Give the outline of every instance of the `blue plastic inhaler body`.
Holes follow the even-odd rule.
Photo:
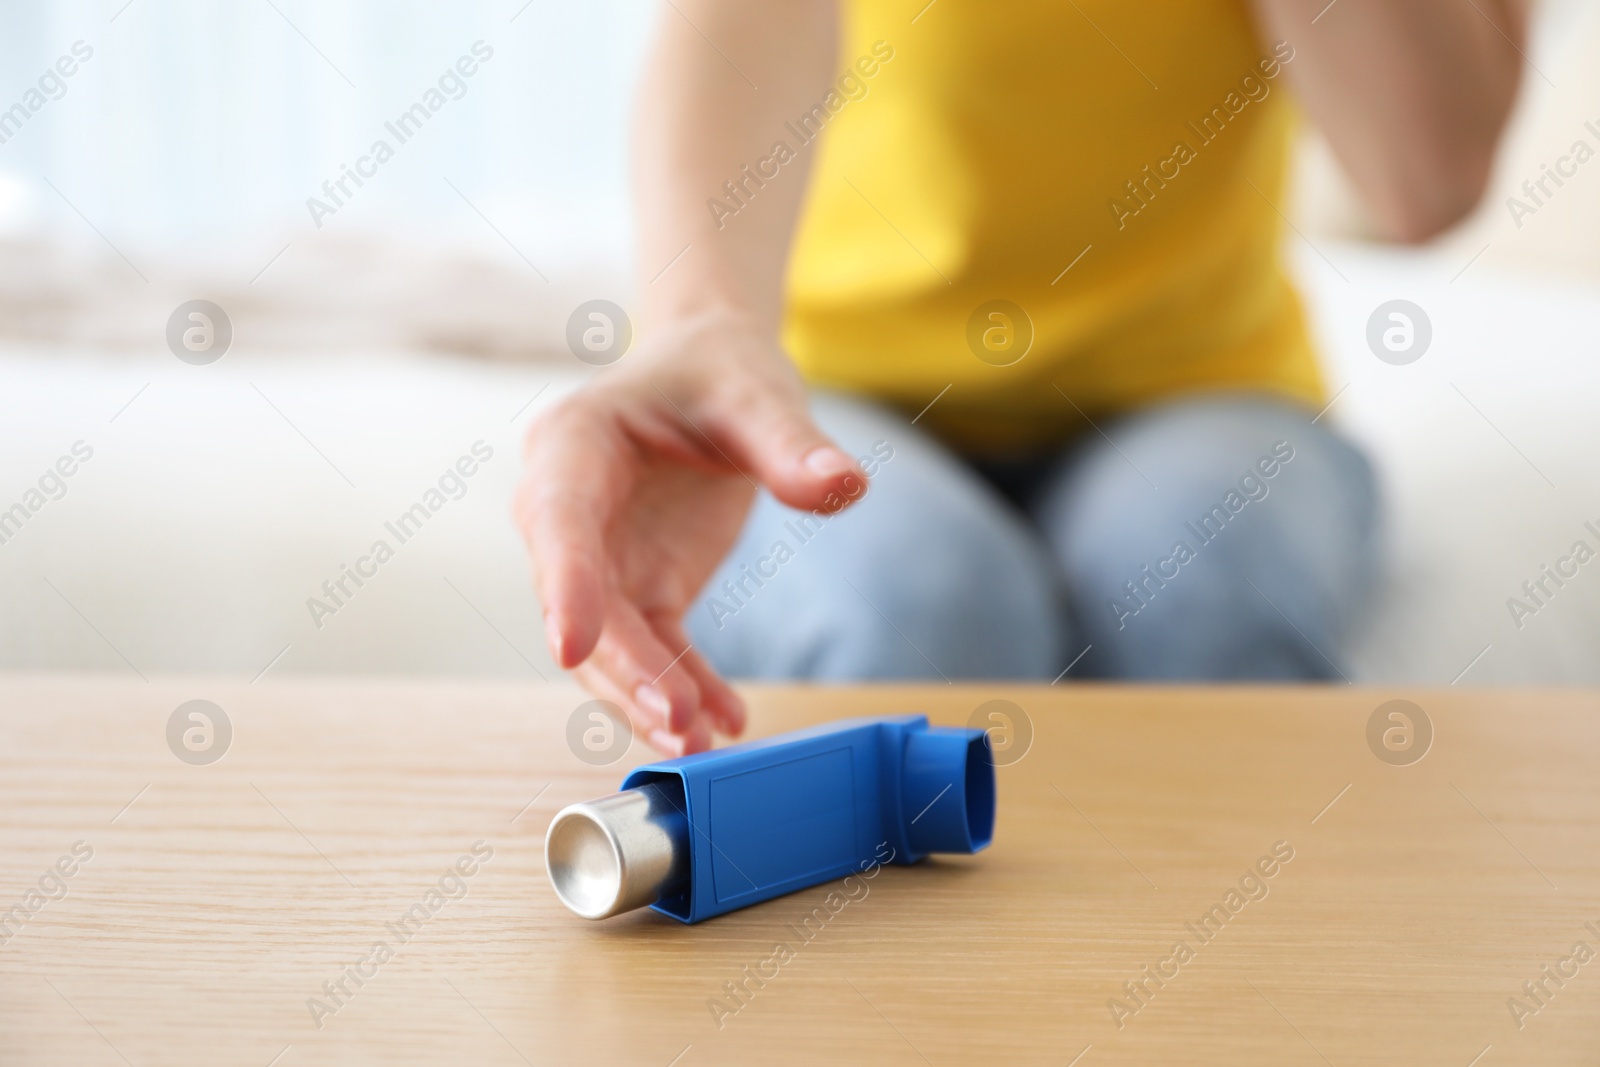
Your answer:
[[[660,879],[660,896],[650,905],[660,913],[691,923],[870,868],[890,855],[897,863],[913,863],[934,852],[973,853],[990,844],[997,802],[990,741],[982,729],[930,727],[922,714],[845,721],[639,767],[625,778],[619,798],[631,790],[648,790],[679,855],[670,872]]]

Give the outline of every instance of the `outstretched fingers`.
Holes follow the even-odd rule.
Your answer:
[[[690,671],[681,664],[687,649],[666,645],[634,606],[616,597],[610,605],[599,641],[583,666],[580,679],[587,681],[595,672],[605,677],[633,718],[655,745],[655,734],[678,735],[689,734],[701,707],[701,691]]]
[[[702,712],[711,727],[727,736],[734,737],[742,733],[746,720],[745,703],[692,644],[684,631],[681,621],[661,613],[655,613],[647,617],[659,637],[667,646],[684,649],[678,664],[687,671],[696,683],[700,693]]]

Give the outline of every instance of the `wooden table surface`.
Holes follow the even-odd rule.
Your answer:
[[[975,1063],[1080,1064],[1596,1064],[1600,1055],[1600,895],[1600,695],[1570,692],[964,687],[751,690],[754,733],[769,733],[845,715],[921,711],[958,725],[989,699],[1012,700],[1033,724],[1031,749],[1000,771],[996,843],[982,855],[882,869],[806,940],[795,929],[838,885],[815,888],[689,928],[646,911],[595,924],[563,911],[543,875],[542,831],[561,805],[610,792],[643,749],[602,768],[585,765],[566,747],[566,720],[584,697],[566,686],[301,680],[261,684],[0,677],[0,923],[19,904],[0,941],[0,1063],[85,1065],[528,1064]],[[233,725],[227,755],[208,766],[180,762],[166,740],[172,710],[195,697],[215,701]],[[1435,734],[1424,758],[1407,766],[1381,761],[1367,740],[1373,709],[1401,696],[1422,708]],[[749,965],[773,975],[736,1002],[725,990]],[[1228,921],[1196,932],[1214,904]]]

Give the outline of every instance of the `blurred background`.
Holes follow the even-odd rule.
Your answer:
[[[626,143],[633,80],[655,19],[677,15],[649,0],[313,3],[309,0],[0,2],[0,221],[0,512],[22,503],[26,517],[0,528],[0,669],[264,675],[300,672],[472,673],[553,678],[520,544],[507,516],[522,428],[538,409],[594,372],[566,348],[567,317],[585,300],[633,304]],[[1475,217],[1428,248],[1384,247],[1313,132],[1301,144],[1286,249],[1317,326],[1336,420],[1374,454],[1390,501],[1391,572],[1376,613],[1355,645],[1356,682],[1600,683],[1600,563],[1580,568],[1534,616],[1514,619],[1506,603],[1581,539],[1600,549],[1600,429],[1593,412],[1600,376],[1600,161],[1587,164],[1535,213],[1514,219],[1506,200],[1581,140],[1600,151],[1600,4],[1546,0],[1538,5],[1524,90],[1489,193]],[[1432,320],[1433,346],[1417,363],[1397,367],[1375,360],[1364,339],[1371,311],[1391,298],[1415,301]],[[233,326],[227,354],[204,366],[175,360],[166,339],[173,310],[195,298],[218,304]],[[432,89],[444,104],[328,214],[308,209],[379,137]],[[460,492],[401,544],[387,529],[475,447],[490,454]],[[308,608],[381,538],[396,550],[328,614]]]

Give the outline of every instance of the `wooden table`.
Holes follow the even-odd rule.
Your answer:
[[[886,868],[807,942],[792,928],[827,897],[824,886],[689,928],[645,911],[594,925],[563,911],[543,876],[541,834],[559,806],[611,791],[642,751],[599,769],[578,761],[565,742],[566,719],[583,696],[567,687],[475,683],[127,681],[0,678],[0,909],[51,894],[0,948],[0,1062],[7,1064],[617,1064],[889,1063],[1482,1065],[1596,1063],[1600,1058],[1600,961],[1571,958],[1575,941],[1600,948],[1600,696],[1566,692],[960,687],[752,691],[754,731],[766,734],[841,715],[926,710],[937,722],[964,723],[981,702],[1007,698],[1025,711],[1036,735],[1023,759],[1000,768],[1000,814],[995,845],[981,856]],[[1396,696],[1419,704],[1436,732],[1425,758],[1405,766],[1380,761],[1366,738],[1372,710]],[[234,734],[220,762],[190,766],[168,749],[168,717],[193,697],[224,707]],[[793,957],[737,1002],[724,989],[783,941]],[[463,856],[472,875],[445,879],[436,914],[427,895]],[[1522,983],[1544,981],[1539,1011]],[[1507,1001],[1526,1004],[1519,1028]]]

